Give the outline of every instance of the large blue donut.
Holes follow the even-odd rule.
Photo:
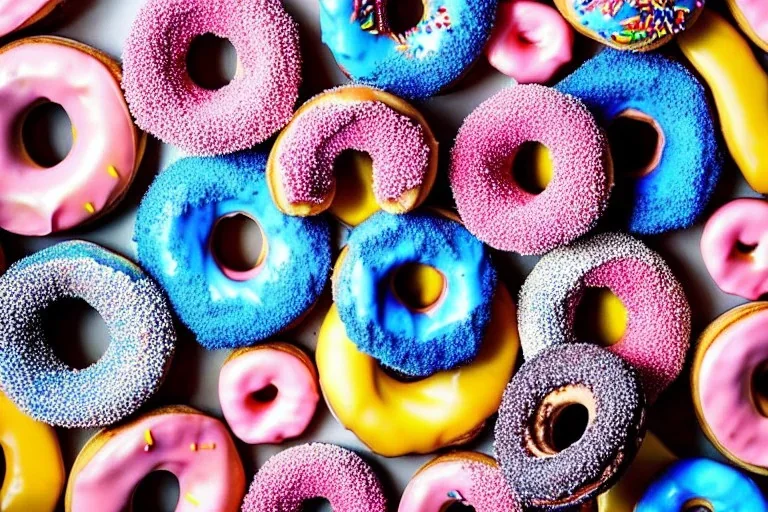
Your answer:
[[[636,506],[635,512],[678,512],[684,510],[683,506],[697,500],[703,500],[712,506],[700,510],[710,509],[719,512],[765,512],[768,507],[757,485],[748,477],[732,467],[707,459],[687,459],[676,463],[667,469],[646,491]]]
[[[244,153],[218,158],[188,158],[180,160],[158,176],[139,207],[135,232],[139,261],[165,288],[176,311],[204,347],[212,349],[248,346],[284,330],[304,315],[317,300],[327,283],[331,264],[330,228],[323,217],[301,218],[284,215],[273,205],[265,178],[266,154]],[[246,214],[259,223],[268,248],[257,275],[245,281],[230,280],[219,266],[210,249],[210,238],[217,220],[236,213]]]
[[[424,15],[415,28],[397,36],[386,34],[387,15],[386,0],[359,0],[359,9],[355,10],[356,0],[320,0],[320,21],[323,41],[331,50],[339,66],[355,80],[386,90],[404,98],[417,99],[432,96],[461,77],[464,73],[481,54],[491,32],[495,18],[498,0],[424,0]]]
[[[469,362],[478,354],[490,317],[491,303],[498,279],[487,248],[458,222],[440,216],[423,213],[396,215],[380,212],[357,227],[348,240],[348,250],[335,276],[334,299],[348,336],[360,349],[388,367],[410,376],[425,376]],[[445,286],[443,296],[433,310],[416,313],[403,304],[394,293],[391,283],[395,272],[405,265],[415,263],[433,267],[443,275]]]
[[[607,48],[556,86],[560,91],[574,95],[583,101],[604,127],[611,123],[619,114],[628,109],[638,110],[656,120],[665,135],[666,142],[658,168],[646,175],[638,178],[616,175],[617,190],[614,197],[630,197],[631,207],[627,224],[629,231],[637,234],[650,235],[690,227],[702,213],[714,191],[723,166],[723,158],[705,90],[695,77],[681,65],[657,54],[624,52]]]
[[[110,425],[133,413],[157,391],[170,365],[176,342],[176,336],[169,307],[160,288],[134,264],[98,246],[87,242],[74,241],[61,243],[24,259],[12,266],[0,280],[0,387],[19,408],[34,419],[56,426],[90,428]],[[82,298],[101,315],[110,332],[110,345],[98,361],[85,369],[75,370],[59,359],[47,343],[42,313],[57,301],[71,297]]]

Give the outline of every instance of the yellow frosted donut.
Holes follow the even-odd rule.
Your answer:
[[[4,512],[45,512],[54,510],[61,494],[64,482],[64,468],[58,440],[54,431],[51,427],[33,420],[18,410],[15,406],[4,394],[0,393],[0,442],[6,462],[5,476],[0,493],[0,509]]]

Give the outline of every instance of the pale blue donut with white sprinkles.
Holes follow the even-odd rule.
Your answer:
[[[473,360],[479,351],[491,313],[491,304],[497,283],[497,276],[487,248],[458,222],[439,215],[420,213],[397,215],[379,212],[354,229],[349,238],[346,253],[335,274],[334,299],[348,336],[362,352],[367,353],[387,367],[409,376],[419,377],[450,369]],[[396,294],[392,283],[397,270],[409,264],[419,264],[432,267],[442,274],[445,288],[437,303],[424,311],[414,311],[403,303]]]
[[[157,177],[139,207],[135,231],[139,261],[164,287],[178,316],[196,336],[199,343],[209,349],[234,348],[252,345],[284,330],[300,319],[315,303],[327,284],[331,265],[330,227],[323,216],[303,218],[284,215],[275,207],[268,190],[265,173],[267,156],[259,151],[212,158],[185,158],[175,163]],[[267,247],[264,258],[252,272],[235,279],[220,266],[211,249],[211,240],[217,220],[241,213],[258,222]]]
[[[55,426],[89,428],[111,425],[133,413],[156,392],[168,370],[175,349],[176,337],[169,308],[162,292],[153,281],[132,263],[94,244],[75,241],[62,243],[41,251],[16,263],[0,279],[0,386],[9,398],[24,412],[35,419]],[[111,339],[108,348],[98,361],[85,369],[73,369],[57,357],[46,341],[43,314],[54,302],[71,297],[83,299],[100,314],[109,329]]]
[[[712,460],[700,458],[682,460],[669,467],[646,491],[636,506],[635,512],[677,512],[681,511],[702,512],[706,511],[725,512],[766,512],[768,506],[758,487],[748,476],[729,466]],[[701,508],[691,507],[698,504]]]
[[[498,0],[423,0],[424,10],[422,18],[415,27],[400,34],[389,33],[391,24],[386,0],[320,0],[320,22],[323,42],[329,47],[341,69],[354,80],[382,89],[407,99],[417,99],[431,97],[459,79],[481,54],[492,30],[496,15]]]

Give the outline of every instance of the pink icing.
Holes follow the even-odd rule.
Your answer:
[[[343,102],[325,102],[305,111],[293,120],[285,133],[278,158],[286,199],[291,203],[304,203],[321,204],[331,192],[334,181],[333,166],[338,155],[345,150],[350,149],[366,152],[371,156],[373,163],[373,191],[378,201],[396,200],[405,192],[421,187],[428,172],[430,160],[430,151],[424,131],[419,124],[379,101],[347,101]]]
[[[219,397],[224,417],[235,435],[243,441],[251,444],[270,443],[279,443],[286,439],[301,435],[309,424],[314,414],[319,398],[317,377],[305,362],[292,353],[276,348],[256,348],[231,359],[222,368],[219,379]],[[271,385],[278,389],[277,397],[269,403],[258,402],[252,394]]]
[[[612,185],[609,172],[607,143],[595,120],[582,103],[573,97],[544,86],[532,84],[515,86],[501,91],[479,106],[464,122],[458,134],[452,153],[450,180],[459,213],[467,228],[482,241],[497,249],[525,254],[541,254],[576,239],[591,230],[606,208]],[[537,195],[525,191],[515,181],[510,170],[510,162],[516,150],[526,141],[537,141],[549,148],[554,160],[554,176],[545,190]]]
[[[199,155],[219,155],[249,148],[264,141],[286,124],[292,116],[301,80],[301,65],[297,25],[283,8],[281,0],[149,0],[143,7],[135,21],[124,50],[125,71],[123,84],[129,104],[139,126],[166,142],[177,146],[189,153]],[[239,63],[238,71],[232,82],[219,90],[207,90],[194,83],[186,72],[186,55],[194,38],[207,33],[229,39],[237,52]]]
[[[768,3],[764,0],[734,0],[739,9],[752,29],[762,41],[768,43]]]
[[[0,133],[0,139],[8,142],[0,154],[0,227],[15,233],[29,236],[42,235],[75,227],[114,205],[124,194],[133,179],[137,165],[135,130],[119,86],[110,70],[101,62],[83,51],[65,45],[39,41],[24,43],[0,53]],[[19,121],[31,106],[44,98],[59,104],[66,110],[77,133],[70,154],[58,165],[45,169],[33,163],[18,145]]]
[[[0,0],[0,37],[8,34],[20,28],[31,18],[39,12],[53,0]]]
[[[715,283],[725,292],[753,300],[757,299],[768,291],[768,226],[764,223],[768,215],[768,202],[762,199],[746,198],[732,201],[716,211],[707,223],[703,232],[701,242],[701,251],[704,262]],[[737,248],[738,243],[754,249],[745,254]]]
[[[496,24],[486,49],[486,54],[492,66],[521,83],[544,83],[550,80],[563,65],[571,61],[574,42],[574,31],[568,23],[556,9],[532,0],[511,0],[499,4]]]
[[[176,512],[233,512],[238,510],[245,488],[244,470],[235,446],[225,426],[216,419],[201,414],[185,413],[164,413],[144,418],[121,431],[107,441],[81,470],[72,476],[71,491],[71,510],[79,512],[118,512],[130,508],[131,498],[136,487],[145,476],[154,471],[170,471],[179,480],[180,494]],[[147,447],[147,431],[151,436],[154,445]]]
[[[405,489],[397,512],[443,512],[447,506],[456,501],[472,506],[476,512],[521,512],[522,508],[512,495],[499,467],[472,459],[458,460],[451,455],[438,458],[425,469],[418,472]]]
[[[752,381],[755,370],[768,360],[768,310],[763,310],[749,315],[727,327],[711,344],[704,356],[698,377],[699,395],[703,417],[715,437],[727,451],[744,462],[762,467],[768,467],[768,452],[765,448],[768,443],[768,419],[757,410],[752,398]]]

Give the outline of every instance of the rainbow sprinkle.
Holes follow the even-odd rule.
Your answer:
[[[151,430],[147,429],[144,433],[144,437],[146,444],[144,448],[144,452],[149,452],[152,448],[154,445],[154,438],[153,438]]]

